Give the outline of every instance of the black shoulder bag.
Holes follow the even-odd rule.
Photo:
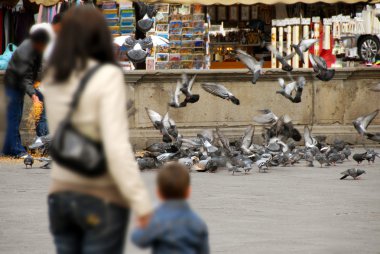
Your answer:
[[[79,132],[72,124],[71,119],[74,112],[78,105],[81,94],[85,88],[86,84],[101,65],[99,64],[88,71],[82,79],[70,105],[69,111],[67,115],[61,123],[56,132],[52,140],[51,147],[51,156],[56,163],[72,171],[84,176],[91,177],[100,176],[106,172],[106,162],[105,157],[101,143],[90,139]]]

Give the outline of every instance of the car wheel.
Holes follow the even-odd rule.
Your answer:
[[[380,48],[380,43],[378,38],[374,36],[368,35],[360,39],[358,43],[358,54],[361,59],[365,61],[371,60],[375,58]]]

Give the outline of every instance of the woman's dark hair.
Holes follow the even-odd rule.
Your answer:
[[[62,26],[59,34],[51,57],[49,66],[53,71],[53,77],[55,81],[60,82],[67,80],[74,70],[79,70],[80,71],[85,69],[88,60],[91,59],[96,60],[101,63],[107,63],[116,64],[113,51],[112,37],[105,20],[102,14],[99,10],[89,6],[82,6],[69,9],[65,14],[62,20]]]

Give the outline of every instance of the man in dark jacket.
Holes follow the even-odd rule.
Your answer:
[[[9,63],[4,77],[7,99],[7,128],[3,151],[3,155],[14,156],[21,158],[28,156],[25,149],[22,145],[19,129],[22,117],[25,92],[32,99],[33,103],[39,103],[40,101],[35,89],[34,84],[38,77],[40,71],[43,53],[49,41],[49,35],[47,31],[42,29],[37,29],[30,34],[30,38],[25,40],[17,49],[14,53]]]

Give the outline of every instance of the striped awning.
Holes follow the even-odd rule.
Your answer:
[[[361,2],[363,2],[363,0],[311,0],[165,0],[161,1],[153,0],[149,0],[146,2],[150,2],[152,3],[156,2],[165,3],[191,4],[213,5],[214,4],[225,5],[229,5],[240,4],[249,5],[258,4],[258,3],[271,5],[280,3],[287,4],[304,3],[308,4],[320,2],[325,3],[331,3],[329,4],[341,2],[343,3],[350,4]]]
[[[30,2],[43,5],[46,6],[51,6],[56,4],[61,0],[29,0]]]

